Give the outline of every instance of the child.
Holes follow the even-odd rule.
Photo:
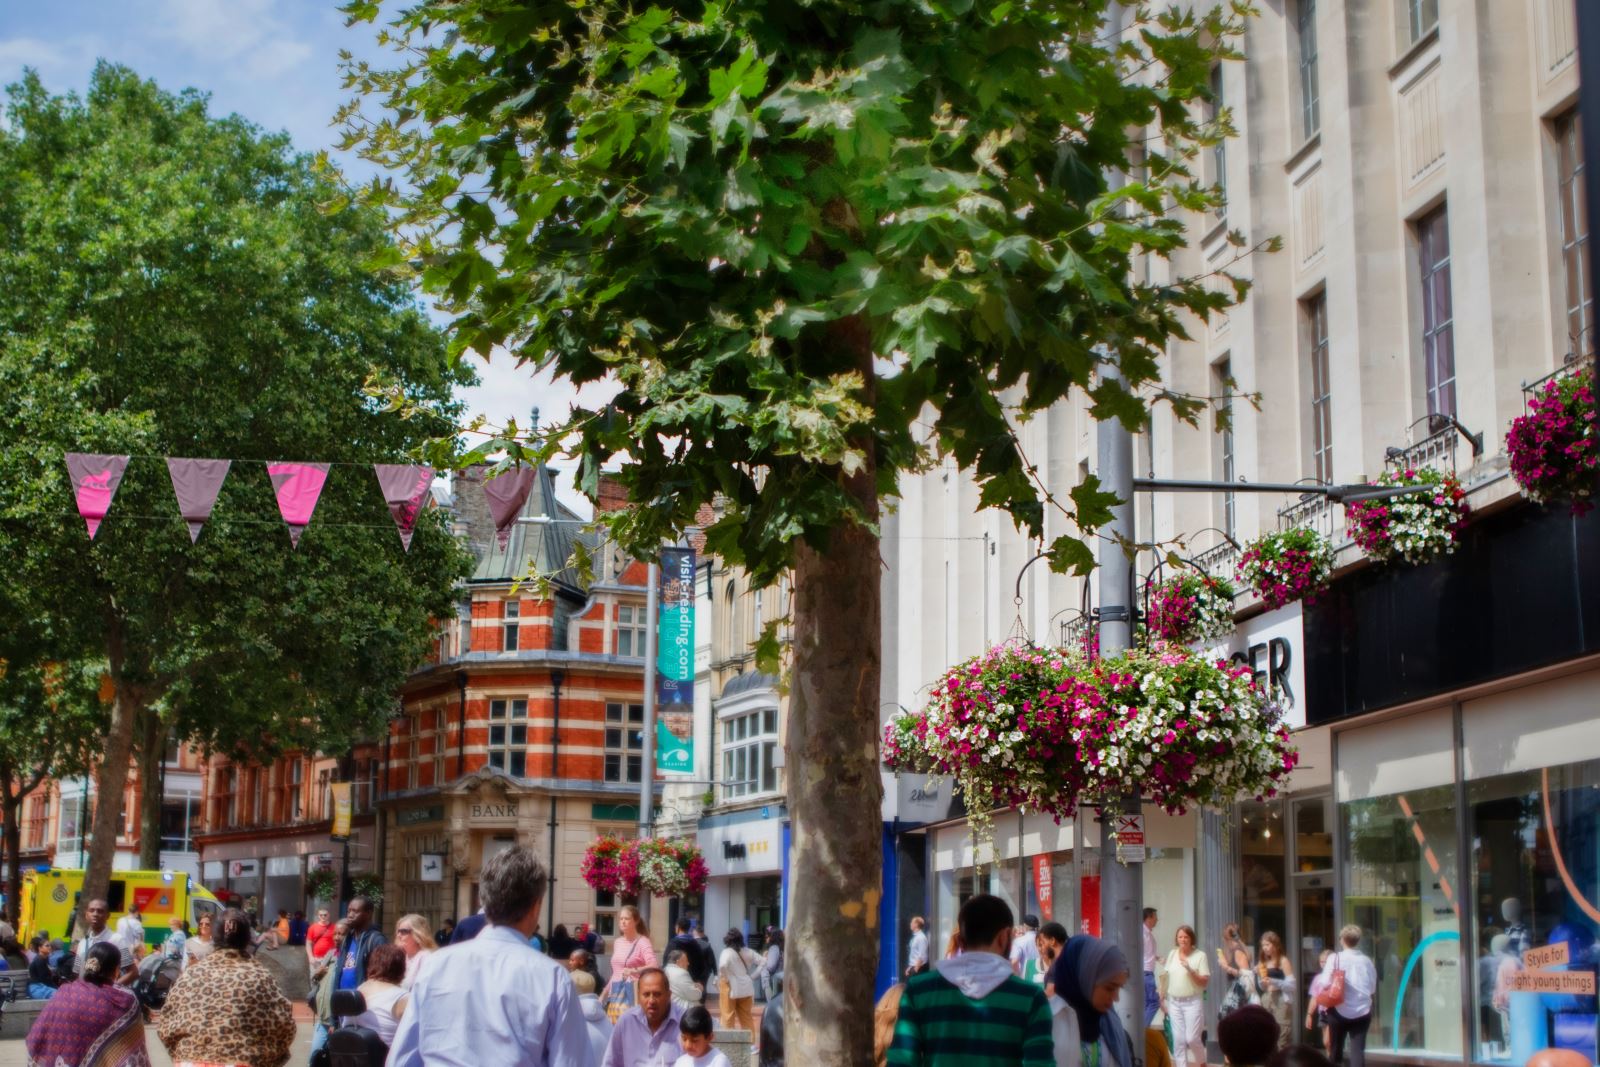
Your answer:
[[[684,1054],[677,1059],[675,1067],[731,1067],[724,1053],[711,1047],[713,1028],[712,1018],[704,1006],[694,1005],[685,1010],[679,1022],[680,1039]]]

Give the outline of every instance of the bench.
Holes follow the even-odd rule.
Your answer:
[[[49,1001],[24,998],[0,1004],[0,1038],[25,1038],[37,1017]]]

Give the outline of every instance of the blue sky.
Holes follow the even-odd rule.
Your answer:
[[[27,66],[37,69],[50,92],[83,91],[98,58],[121,63],[171,90],[193,86],[211,94],[214,113],[236,113],[269,130],[286,130],[299,148],[309,151],[332,147],[336,137],[329,120],[348,95],[341,89],[337,55],[342,48],[376,62],[386,58],[376,41],[376,27],[365,23],[349,29],[332,0],[0,0],[0,83],[12,84]],[[574,397],[571,388],[536,378],[504,355],[478,367],[482,384],[464,395],[470,408],[498,423],[513,415],[525,426],[529,409],[539,405],[546,421],[565,412]],[[371,173],[365,162],[345,156],[339,160],[354,176]]]

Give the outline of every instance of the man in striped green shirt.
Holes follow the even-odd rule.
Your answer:
[[[1054,1067],[1051,1012],[1042,989],[1014,976],[1008,959],[1014,919],[1010,906],[995,896],[979,895],[965,903],[957,917],[963,954],[937,962],[932,970],[908,979],[887,1061],[895,1067]]]

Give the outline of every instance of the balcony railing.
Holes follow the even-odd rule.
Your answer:
[[[1525,407],[1547,383],[1574,373],[1583,367],[1593,364],[1589,358],[1580,359],[1575,352],[1568,352],[1561,365],[1543,377],[1521,384]]]
[[[1385,463],[1392,470],[1398,471],[1426,467],[1430,467],[1452,474],[1460,474],[1458,460],[1460,437],[1458,432],[1453,426],[1447,426],[1443,429],[1432,433],[1413,444],[1403,447],[1392,447],[1386,450]]]
[[[1192,562],[1214,578],[1223,578],[1233,581],[1241,551],[1238,546],[1228,541],[1223,542],[1194,556]]]
[[[1306,528],[1320,534],[1337,548],[1347,540],[1343,506],[1320,494],[1308,494],[1299,500],[1280,509],[1278,515],[1280,530]]]

